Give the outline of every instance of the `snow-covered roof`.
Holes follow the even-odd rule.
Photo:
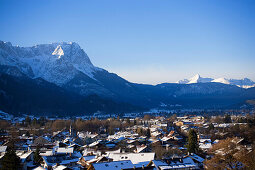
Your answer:
[[[93,159],[97,156],[93,155],[91,156],[86,156],[82,157],[86,160],[84,161],[88,161]]]
[[[193,153],[188,156],[195,160],[201,163],[205,160],[201,157]]]
[[[137,140],[128,140],[127,143],[130,143],[128,144],[135,142]]]
[[[165,141],[164,142],[169,140],[170,138],[165,136],[165,137],[162,138],[161,141]]]
[[[117,145],[115,144],[106,144],[105,146],[109,148],[113,148]]]
[[[159,167],[160,167],[161,170],[172,169],[180,169],[191,168],[195,168],[196,166],[196,165],[193,160],[189,157],[185,157],[187,158],[183,158],[182,161],[182,162],[177,161],[173,161],[169,164],[159,163],[161,162],[157,163],[156,161],[156,163],[153,161],[156,166]],[[161,165],[162,164],[164,165]]]
[[[153,136],[157,136],[162,134],[161,133],[157,131],[154,132],[150,134]]]
[[[143,150],[147,148],[146,144],[145,146],[137,146],[136,154],[137,153],[139,153],[143,151]]]
[[[6,152],[7,146],[0,146],[0,153],[5,152]]]
[[[106,150],[106,155],[112,154],[115,153],[120,153],[121,149],[117,149],[119,150],[107,151]]]
[[[28,157],[33,153],[33,151],[29,151],[24,153],[24,151],[18,151],[16,152],[17,156],[21,159],[21,162],[25,162],[25,161],[27,158]]]
[[[100,150],[96,150],[89,148],[85,148],[83,152],[83,155],[86,156],[92,153],[92,154],[97,155],[101,155],[102,152]]]
[[[90,144],[89,143],[89,147],[93,147],[97,145],[102,141],[100,140],[94,142]]]
[[[153,160],[153,164],[157,167],[162,166],[166,166],[169,165],[165,162],[158,160]]]
[[[91,134],[91,132],[79,132],[77,133],[80,138],[94,138],[99,135],[97,134]]]
[[[212,145],[211,143],[204,143],[206,144],[202,143],[199,143],[199,148],[204,149],[209,149],[213,146]]]
[[[33,169],[34,170],[46,170],[46,169],[40,166]]]
[[[58,165],[60,166],[53,167],[53,170],[63,170],[67,168],[67,167],[63,165]]]
[[[136,164],[133,165],[137,168],[144,167],[142,166],[146,167],[150,162],[151,161],[146,161],[144,162],[140,162]]]
[[[109,153],[109,158],[112,158],[114,162],[115,161],[130,160],[133,164],[137,164],[141,162],[144,162],[154,160],[155,154],[156,153],[111,153],[110,155]]]
[[[217,139],[212,143],[215,144],[219,142],[219,140]]]
[[[95,169],[96,170],[112,170],[116,169],[117,170],[124,169],[128,169],[133,168],[134,165],[133,164],[130,160],[126,160],[124,161],[120,161],[108,162],[98,163],[94,163],[92,164]]]
[[[212,142],[211,139],[199,139],[199,142],[202,143],[206,142],[207,143],[211,143]]]
[[[52,150],[48,150],[44,152],[41,152],[40,155],[42,156],[48,156],[53,155],[53,154]]]
[[[74,152],[74,148],[72,147],[68,148],[60,147],[61,148],[57,148],[57,153],[73,153]]]
[[[42,157],[46,163],[48,167],[49,166],[52,166],[56,164],[57,163],[59,163],[61,165],[65,165],[70,163],[77,162],[80,160],[81,154],[76,154],[78,155],[73,154],[72,156],[67,155],[63,156],[59,156],[55,155],[51,156],[42,156]]]

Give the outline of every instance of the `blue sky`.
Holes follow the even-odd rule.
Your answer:
[[[89,0],[14,0],[0,0],[0,40],[12,42],[13,45],[30,46],[37,44],[64,41],[73,41],[78,43],[88,54],[94,65],[116,73],[130,81],[142,83],[151,83],[174,82],[180,79],[188,78],[198,73],[204,77],[209,76],[215,78],[221,77],[232,78],[239,78],[248,77],[255,81],[255,0],[180,0],[176,1],[166,0]]]

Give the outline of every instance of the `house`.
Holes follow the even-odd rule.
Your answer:
[[[184,157],[180,158],[175,158],[167,159],[163,161],[162,160],[158,161],[159,160],[154,160],[152,161],[156,169],[161,170],[177,170],[175,169],[182,170],[186,170],[199,169],[194,161],[189,157]]]
[[[189,154],[188,157],[190,157],[194,162],[195,163],[197,164],[197,167],[200,167],[198,168],[203,169],[204,164],[203,163],[205,159],[193,153]]]
[[[207,151],[212,147],[212,143],[211,139],[199,139],[199,148],[203,150],[203,151]]]
[[[48,148],[49,149],[54,147],[56,145],[53,143],[49,141],[51,140],[47,137],[39,136],[41,137],[36,138],[32,144],[31,145],[32,148],[36,148],[38,145],[44,147],[44,148]]]
[[[96,155],[92,155],[90,156],[82,156],[79,161],[78,163],[84,167],[89,166],[88,160],[89,161],[96,158]]]
[[[0,146],[0,159],[5,155],[7,148],[7,146]]]
[[[16,151],[17,156],[20,158],[21,162],[22,169],[25,170],[30,169],[35,167],[35,165],[33,163],[33,151]]]
[[[56,165],[63,165],[69,168],[77,167],[81,167],[80,166],[78,163],[78,162],[82,156],[80,153],[81,152],[75,152],[73,148],[53,148],[51,152],[48,152],[48,154],[41,154],[43,159],[44,168],[48,168],[49,169]]]
[[[115,170],[113,169],[120,170],[132,170],[137,169],[137,170],[141,169],[146,169],[151,170],[155,168],[151,166],[153,165],[149,163],[151,162],[150,161],[138,164],[134,164],[129,160],[125,160],[123,161],[118,161],[108,162],[98,163],[94,163],[87,169],[90,170]]]
[[[130,160],[126,160],[124,161],[120,161],[108,162],[98,163],[94,163],[87,169],[90,170],[114,170],[114,169],[118,170],[122,169],[123,170],[127,169],[131,169],[135,166],[133,164]]]
[[[83,167],[87,169],[94,163],[110,162],[114,161],[106,156],[84,156],[86,157],[82,157],[78,163],[79,164],[83,166]]]
[[[137,164],[141,162],[148,162],[152,160],[154,160],[155,154],[156,153],[111,153],[107,156],[112,159],[114,160],[112,161],[117,161],[130,160],[133,164]]]

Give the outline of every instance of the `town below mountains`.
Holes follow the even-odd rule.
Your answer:
[[[30,47],[24,47],[14,46],[10,43],[0,41],[0,169],[49,170],[146,170],[165,170],[234,169],[255,169],[255,155],[254,148],[255,132],[255,91],[254,82],[247,78],[241,80],[221,78],[216,79],[204,78],[199,75],[173,83],[164,83],[155,85],[132,83],[115,74],[94,66],[85,52],[77,43],[64,43],[43,44]]]
[[[190,112],[175,114],[165,114],[153,113],[144,115],[134,114],[126,114],[122,116],[113,115],[104,118],[100,117],[80,118],[65,119],[27,116],[17,119],[14,117],[10,119],[0,119],[0,169],[47,170],[159,170],[174,170],[233,169],[255,169],[254,159],[255,154],[254,147],[255,134],[254,133],[255,123],[254,110],[250,111],[245,109],[238,111],[229,110],[220,113],[212,112]]]
[[[59,116],[92,114],[96,112],[107,113],[113,113],[136,112],[147,111],[151,109],[167,110],[186,109],[233,109],[248,108],[252,106],[246,101],[254,101],[255,91],[254,82],[247,78],[241,80],[220,78],[216,79],[208,78],[202,78],[199,74],[190,79],[181,80],[176,83],[164,83],[155,85],[132,83],[115,74],[101,68],[94,66],[85,52],[77,43],[72,42],[68,43],[64,42],[60,43],[44,44],[28,47],[13,46],[11,43],[0,41],[0,110],[8,113],[17,114],[35,114],[55,115]]]

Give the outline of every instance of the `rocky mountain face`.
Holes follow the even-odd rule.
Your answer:
[[[239,104],[253,97],[254,90],[240,88],[239,85],[248,85],[249,80],[238,81],[234,80],[217,80],[209,78],[203,78],[197,75],[188,80],[179,81],[178,83],[168,83],[160,84],[155,86],[151,85],[131,83],[115,74],[94,66],[85,52],[77,43],[57,43],[37,45],[32,47],[24,47],[12,46],[11,43],[0,41],[0,79],[1,83],[0,90],[1,103],[0,108],[7,112],[11,110],[12,101],[18,105],[14,107],[17,112],[21,107],[24,113],[27,107],[35,108],[27,112],[33,111],[40,112],[44,111],[58,113],[64,110],[70,113],[74,111],[80,113],[85,108],[81,105],[88,105],[89,112],[101,110],[102,111],[127,111],[138,110],[142,108],[152,108],[164,105],[168,107],[178,106],[193,108],[221,108]],[[22,105],[17,104],[25,97],[27,103]],[[49,98],[45,97],[37,97],[42,95],[56,95]],[[27,91],[22,91],[23,87],[26,87]],[[32,105],[30,104],[37,101],[37,104]],[[44,91],[42,94],[37,91]],[[91,96],[98,96],[91,99]],[[85,104],[84,101],[89,102]]]
[[[84,74],[93,79],[93,72],[97,71],[102,69],[94,67],[86,53],[82,50],[78,44],[74,43],[58,43],[37,45],[32,47],[24,47],[12,46],[11,43],[7,43],[0,41],[0,65],[14,66],[18,68],[22,72],[26,75],[31,78],[36,78],[40,77],[49,82],[51,82],[60,86],[66,83],[74,78],[80,71]]]

